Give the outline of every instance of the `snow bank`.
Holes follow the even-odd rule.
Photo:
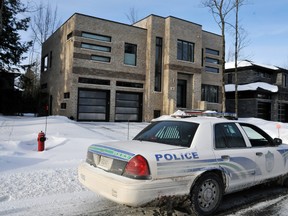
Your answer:
[[[251,83],[242,85],[238,85],[237,90],[240,91],[255,91],[259,89],[263,89],[274,93],[278,92],[278,86],[262,82],[257,82],[255,83]],[[234,92],[235,90],[235,84],[228,84],[226,85],[225,86],[225,91],[228,92]]]

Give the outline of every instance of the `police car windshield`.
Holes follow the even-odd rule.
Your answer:
[[[151,124],[141,131],[134,139],[135,140],[154,142],[166,144],[173,145],[177,146],[190,147],[192,141],[196,131],[199,125],[195,123],[186,122],[178,121],[161,121],[159,122],[155,122]]]

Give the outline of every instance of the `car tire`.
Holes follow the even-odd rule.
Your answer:
[[[196,215],[210,215],[214,213],[216,211],[220,204],[222,200],[223,192],[223,188],[224,188],[222,179],[215,173],[206,173],[199,177],[199,178],[193,186],[191,190],[190,198],[191,202],[191,208],[192,212]]]

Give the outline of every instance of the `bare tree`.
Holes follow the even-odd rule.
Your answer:
[[[57,6],[54,8],[52,8],[49,2],[43,1],[39,2],[29,2],[30,4],[29,6],[32,19],[30,25],[32,32],[33,45],[30,50],[29,63],[25,67],[26,73],[22,78],[23,83],[21,83],[22,87],[26,93],[25,101],[32,101],[36,103],[38,102],[38,96],[40,85],[40,77],[41,57],[41,53],[42,45],[54,32],[60,25],[60,21],[58,21],[57,10]],[[32,105],[36,107],[37,103]]]
[[[48,1],[45,6],[42,0],[37,6],[36,4],[36,12],[33,18],[32,22],[31,27],[35,41],[38,45],[42,45],[42,44],[49,36],[53,34],[57,27],[59,27],[60,23],[58,20],[57,12],[58,14],[57,6],[53,9]]]
[[[226,25],[228,18],[229,13],[235,8],[234,0],[203,0],[202,4],[206,7],[208,7],[210,10],[216,22],[221,30],[222,42],[222,60],[221,58],[222,74],[222,112],[226,112],[226,105],[225,86],[224,72],[225,68],[225,59],[226,39],[226,35],[225,33],[226,29]]]
[[[131,8],[130,7],[129,12],[130,13],[126,14],[127,19],[129,20],[130,24],[132,24],[138,21],[138,17],[137,12],[135,9],[136,8]]]

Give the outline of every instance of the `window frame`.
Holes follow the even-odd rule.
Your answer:
[[[242,133],[242,132],[238,126],[235,122],[222,122],[220,123],[216,123],[213,128],[214,136],[214,148],[217,150],[238,149],[248,148],[245,138]],[[222,146],[222,147],[219,145],[220,141],[224,142]],[[240,145],[235,145],[235,144],[239,144]],[[221,125],[222,127],[221,129],[220,127]],[[223,128],[226,127],[225,130]],[[230,144],[234,144],[234,146],[232,145]],[[222,138],[221,140],[219,139]]]
[[[219,68],[209,66],[205,66],[205,72],[219,74],[220,71]]]
[[[202,84],[201,89],[201,99],[202,101],[206,101],[210,103],[219,103],[219,86],[212,85]],[[213,90],[210,88],[214,88],[215,86],[216,93],[215,100],[210,100],[210,97],[207,96],[209,95],[214,97],[213,93],[215,92],[210,92]]]
[[[97,55],[91,55],[91,60],[93,61],[105,63],[110,63],[111,61],[111,57],[107,56]]]
[[[218,56],[220,55],[220,51],[218,50],[213,49],[209,48],[205,48],[205,54],[208,54]]]
[[[275,146],[273,141],[272,137],[269,136],[266,132],[262,130],[258,127],[254,125],[247,123],[242,123],[240,122],[239,124],[241,128],[244,132],[249,141],[252,148],[255,148],[262,147],[260,148],[267,147]],[[258,145],[260,144],[255,145],[256,142],[253,142],[257,139],[253,139],[253,141],[252,140],[247,133],[247,130],[245,130],[245,127],[248,127],[255,131],[259,134],[264,138],[265,138],[268,143],[268,145]],[[260,139],[260,142],[264,143],[263,140]]]
[[[81,35],[81,37],[95,40],[105,42],[110,42],[112,41],[112,37],[110,36],[98,34],[86,32],[82,32]]]
[[[110,53],[111,51],[111,47],[107,46],[105,46],[94,44],[82,42],[81,44],[81,48],[86,49],[98,51],[102,52],[106,52]],[[102,48],[104,49],[101,49]]]
[[[183,40],[178,39],[177,42],[177,60],[185,61],[190,62],[194,62],[195,60],[195,43]],[[185,47],[185,44],[187,44],[187,47]]]
[[[137,64],[137,45],[135,44],[130,43],[126,42],[125,41],[124,48],[124,63],[125,65],[136,66]],[[133,56],[134,57],[132,61],[131,60],[132,54]],[[132,50],[129,49],[132,48]]]

